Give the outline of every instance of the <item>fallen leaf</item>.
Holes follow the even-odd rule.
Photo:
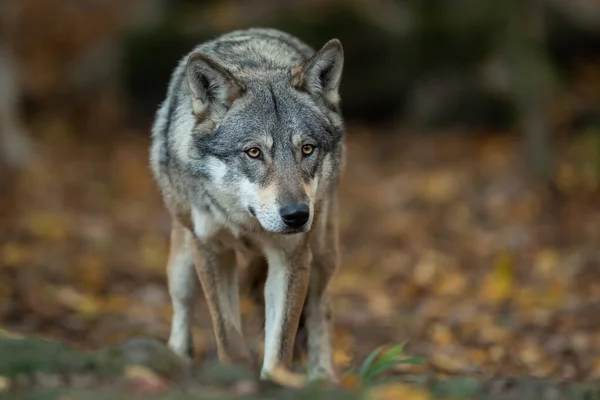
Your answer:
[[[531,341],[525,341],[518,352],[518,355],[521,361],[525,364],[531,365],[539,363],[542,360],[543,356],[541,349],[537,345],[537,344]]]
[[[22,266],[26,264],[28,260],[28,249],[23,245],[17,242],[7,242],[9,243],[4,243],[0,249],[0,263],[8,267],[18,267]]]
[[[6,377],[4,376],[0,376],[0,392],[7,391],[10,389],[11,384],[10,380]]]
[[[448,345],[454,342],[454,337],[450,329],[444,324],[439,323],[433,325],[430,329],[429,335],[434,343],[441,345]]]
[[[535,267],[536,269],[541,276],[548,277],[555,271],[559,264],[559,257],[557,252],[553,249],[545,249],[536,254]]]
[[[150,395],[164,393],[168,388],[168,386],[164,379],[163,379],[154,372],[146,367],[138,365],[130,365],[125,368],[124,374],[127,380],[130,381],[133,387],[134,391],[140,394]]]
[[[352,362],[353,358],[347,349],[339,348],[336,347],[334,350],[334,364],[340,366],[344,366],[348,365]]]
[[[395,383],[393,384],[388,384],[375,387],[367,392],[366,399],[371,400],[397,400],[401,399],[414,400],[428,400],[432,399],[431,394],[426,390],[412,385],[400,383]]]
[[[488,275],[483,284],[480,293],[481,297],[486,300],[492,302],[498,302],[507,298],[512,293],[514,279],[513,258],[511,254],[507,252],[503,252],[496,258],[491,275]]]
[[[55,242],[66,239],[70,228],[70,222],[67,216],[62,214],[50,212],[35,212],[28,216],[27,224],[31,233],[39,238]]]
[[[273,381],[283,386],[294,388],[303,388],[306,384],[306,377],[301,374],[295,373],[284,367],[278,366],[270,372],[268,377]]]
[[[96,299],[92,297],[79,292],[70,287],[56,287],[53,291],[56,298],[60,303],[78,312],[86,317],[92,317],[98,314],[101,309],[100,305]]]
[[[428,356],[428,363],[438,370],[442,372],[453,374],[462,373],[472,373],[475,367],[464,357],[454,353],[450,354],[443,351],[438,351]]]
[[[341,376],[340,381],[340,387],[344,389],[350,390],[358,388],[361,384],[361,379],[359,375],[358,374],[350,373],[346,373]]]
[[[422,179],[419,189],[419,195],[425,200],[431,202],[444,202],[449,200],[458,194],[461,188],[460,181],[456,173],[449,171],[435,171],[435,172],[427,174]]]
[[[449,272],[435,287],[435,291],[437,295],[444,296],[456,296],[464,293],[467,288],[468,283],[467,279],[463,273],[457,272]]]

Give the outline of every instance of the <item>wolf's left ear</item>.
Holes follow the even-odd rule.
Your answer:
[[[308,92],[314,96],[321,97],[328,103],[336,108],[338,107],[340,102],[339,89],[341,82],[344,58],[342,43],[337,39],[332,39],[326,43],[323,47],[306,62],[292,71],[292,85],[297,88]]]
[[[192,95],[192,104],[194,114],[199,117],[204,116],[213,106],[220,106],[228,108],[234,100],[241,96],[244,90],[244,85],[235,78],[232,73],[219,63],[201,52],[194,52],[189,58],[186,67],[186,76]]]

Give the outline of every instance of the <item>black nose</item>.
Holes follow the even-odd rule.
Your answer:
[[[304,203],[294,203],[283,206],[280,210],[280,214],[283,220],[286,225],[292,228],[299,228],[305,224],[309,220],[310,211],[308,205]]]

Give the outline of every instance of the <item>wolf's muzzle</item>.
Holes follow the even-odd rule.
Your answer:
[[[280,214],[282,219],[287,226],[291,228],[297,229],[303,226],[309,220],[310,214],[309,206],[305,203],[293,203],[283,206],[280,210]]]

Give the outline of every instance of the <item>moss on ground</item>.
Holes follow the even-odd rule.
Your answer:
[[[552,399],[571,400],[589,400],[600,399],[600,383],[570,383],[528,378],[482,380],[466,377],[434,381],[419,377],[411,377],[393,376],[370,386],[351,389],[336,389],[315,385],[297,389],[287,388],[272,383],[257,381],[255,372],[240,367],[226,366],[213,362],[190,365],[177,357],[160,341],[145,339],[133,339],[121,345],[93,351],[79,351],[63,343],[35,337],[27,338],[0,337],[0,399],[80,399],[84,400],[119,399],[192,399],[205,398],[220,399],[345,400],[402,398],[415,400],[436,399],[548,400]]]

